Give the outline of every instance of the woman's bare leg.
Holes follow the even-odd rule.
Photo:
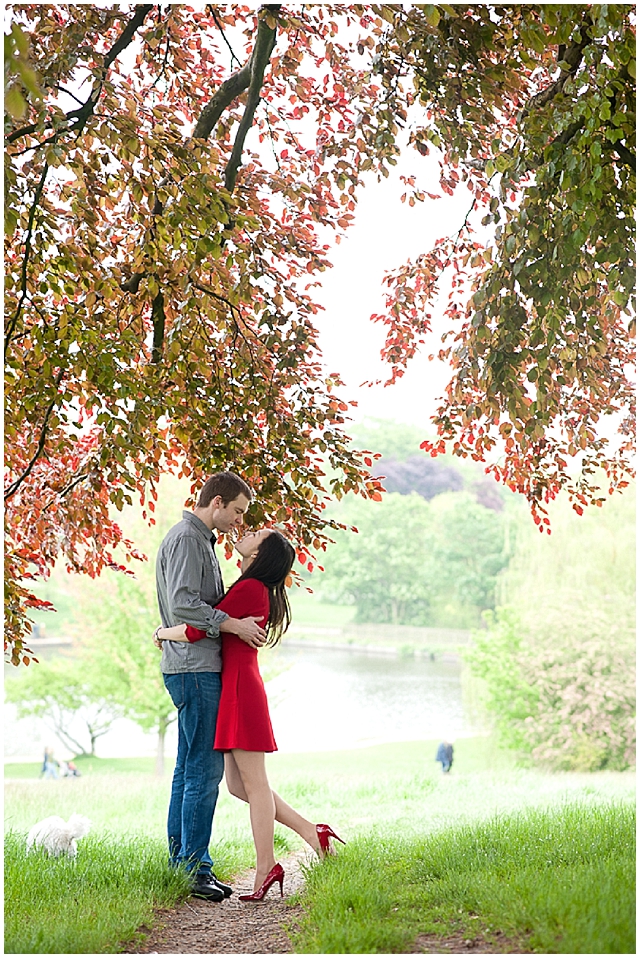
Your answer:
[[[275,802],[267,778],[263,752],[253,752],[235,749],[232,753],[249,803],[251,824],[257,859],[254,890],[258,889],[275,864],[273,838],[274,834]]]
[[[271,789],[276,808],[276,821],[295,832],[317,852],[320,848],[320,844],[316,830],[316,826],[285,802],[283,798]],[[224,761],[224,771],[227,782],[227,787],[232,795],[244,802],[249,802],[237,764],[232,752],[225,752]]]
[[[303,817],[290,806],[276,793],[272,790],[275,807],[275,820],[296,832],[317,852],[320,848],[315,825]],[[225,775],[228,789],[231,794],[243,801],[249,802],[233,752],[226,752],[225,757]]]
[[[226,784],[230,794],[247,803],[248,799],[233,752],[229,751],[224,754]]]
[[[291,829],[301,836],[315,851],[319,851],[320,847],[315,825],[302,816],[289,805],[276,793],[272,792],[274,798],[276,810],[276,820],[280,823]]]

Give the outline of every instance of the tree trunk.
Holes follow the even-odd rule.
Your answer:
[[[59,721],[54,717],[52,720],[51,724],[56,735],[60,741],[76,755],[88,755],[86,748],[79,742],[74,739],[64,728],[64,724],[61,720]]]
[[[155,768],[155,773],[156,777],[162,777],[164,774],[164,751],[166,732],[168,722],[160,721],[158,729],[157,746]]]

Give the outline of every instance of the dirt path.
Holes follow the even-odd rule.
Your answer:
[[[144,928],[138,930],[147,936],[142,945],[125,947],[124,954],[295,954],[286,929],[294,927],[301,908],[288,902],[288,898],[300,888],[304,882],[301,865],[309,856],[303,851],[281,860],[285,870],[284,899],[272,888],[264,903],[241,903],[237,896],[253,890],[253,872],[248,872],[234,882],[234,895],[222,903],[216,904],[192,898],[177,908],[158,911],[155,927],[151,930]],[[507,940],[501,941],[498,932],[498,943],[490,945],[480,938],[469,939],[459,935],[452,935],[445,938],[420,934],[410,952],[414,954],[528,954]]]
[[[442,938],[432,935],[419,935],[414,945],[413,953],[439,954],[443,955],[452,954],[460,955],[475,954],[515,954],[520,955],[533,954],[529,951],[522,950],[520,946],[508,940],[499,932],[493,935],[498,940],[494,943],[490,943],[478,937],[470,939],[458,934]]]
[[[280,898],[277,887],[272,889],[263,903],[241,903],[237,896],[253,891],[253,871],[234,881],[234,894],[223,903],[217,904],[192,898],[177,908],[157,912],[157,925],[150,931],[144,928],[139,930],[148,935],[143,945],[125,947],[125,954],[282,954],[293,953],[293,948],[284,926],[294,925],[298,908],[288,903],[288,898],[304,883],[300,866],[307,854],[302,852],[281,860],[285,869],[284,898]]]

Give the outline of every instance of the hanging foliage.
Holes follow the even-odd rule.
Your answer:
[[[429,329],[428,305],[443,278],[452,280],[449,314],[454,341],[443,347],[455,374],[436,420],[441,440],[424,446],[435,454],[449,442],[457,453],[486,459],[501,435],[506,449],[495,475],[529,496],[537,520],[545,500],[569,481],[566,462],[579,451],[584,471],[575,488],[576,505],[597,497],[589,471],[603,464],[616,488],[628,469],[626,443],[610,454],[597,427],[599,416],[629,406],[630,337],[634,38],[631,6],[537,5],[490,7],[371,5],[243,6],[19,4],[11,8],[11,32],[5,39],[6,407],[6,636],[14,664],[23,660],[30,610],[40,605],[30,586],[61,556],[70,568],[91,574],[140,556],[124,538],[112,511],[135,499],[152,522],[157,477],[169,469],[191,477],[194,490],[211,471],[232,467],[257,490],[251,522],[280,522],[296,540],[307,567],[332,530],[323,513],[327,499],[351,491],[378,500],[381,484],[368,473],[372,456],[353,451],[344,430],[348,404],[339,399],[340,373],[325,374],[318,349],[313,289],[330,263],[329,235],[341,236],[353,220],[364,171],[385,175],[406,140],[421,153],[440,150],[444,192],[468,184],[473,208],[458,234],[388,278],[387,342],[383,352],[397,378]],[[476,212],[496,227],[489,242],[473,230]],[[407,201],[427,199],[410,181]]]

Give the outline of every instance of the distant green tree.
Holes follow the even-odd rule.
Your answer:
[[[530,751],[526,730],[526,721],[538,707],[539,695],[531,682],[530,676],[523,675],[520,666],[525,635],[514,609],[500,607],[496,610],[487,610],[484,615],[486,630],[475,632],[473,646],[465,654],[465,659],[469,664],[474,675],[484,680],[482,703],[494,724],[500,743],[525,755]]]
[[[350,430],[359,448],[365,448],[381,457],[373,462],[372,475],[383,478],[383,484],[386,491],[404,494],[416,492],[427,500],[448,491],[467,491],[472,493],[478,503],[495,511],[502,511],[506,500],[511,494],[486,475],[484,468],[477,463],[444,453],[435,459],[427,455],[420,449],[422,430],[409,424],[373,417],[369,417],[354,426]]]
[[[507,517],[481,505],[468,493],[438,495],[432,502],[432,527],[434,531],[433,554],[433,567],[434,613],[443,623],[453,618],[466,625],[476,625],[479,621],[479,613],[494,608],[497,577],[507,564],[510,557],[505,535]]]
[[[461,491],[465,485],[461,473],[451,466],[445,466],[421,453],[402,461],[384,458],[377,463],[374,474],[383,479],[385,489],[389,492],[396,492],[404,495],[414,492],[429,500],[440,494],[450,491]]]
[[[524,759],[556,770],[595,771],[604,769],[623,770],[635,764],[635,674],[629,663],[634,653],[631,631],[620,617],[574,608],[569,615],[543,611],[537,626],[526,632],[511,609],[485,613],[489,630],[476,635],[474,644],[467,657],[473,672],[486,682],[485,704],[492,717],[502,743],[519,751]]]
[[[625,614],[631,625],[635,616],[636,568],[636,514],[635,485],[628,490],[608,500],[602,508],[589,510],[581,517],[576,516],[566,498],[560,498],[550,510],[553,527],[552,537],[540,536],[529,522],[518,522],[515,526],[515,545],[513,558],[501,579],[498,604],[516,607],[525,627],[536,623],[541,607],[562,609],[587,605],[594,608],[626,610]]]
[[[356,621],[461,628],[479,625],[481,611],[493,607],[497,575],[509,559],[505,549],[504,516],[477,504],[469,493],[444,494],[428,502],[416,493],[404,495],[389,492],[379,504],[356,500],[340,505],[340,519],[358,530],[358,535],[345,531],[336,535],[336,544],[327,553],[325,575],[318,586],[326,595],[354,602],[357,607]]]
[[[429,545],[430,527],[430,512],[428,503],[416,494],[407,495],[389,494],[372,509],[367,502],[357,500],[346,504],[340,513],[341,520],[357,527],[358,535],[349,530],[336,534],[336,544],[328,551],[325,576],[320,580],[320,587],[336,598],[354,602],[357,607],[356,620],[362,622],[385,622],[397,624],[422,624],[428,621],[431,598],[431,574]]]
[[[376,417],[367,417],[362,421],[351,426],[349,431],[359,448],[365,448],[374,453],[378,453],[383,457],[400,461],[404,461],[413,456],[421,454],[420,446],[424,439],[424,429],[408,424]]]
[[[635,763],[635,720],[634,557],[635,499],[633,491],[608,502],[605,508],[577,518],[566,499],[555,504],[551,512],[554,533],[550,540],[536,535],[529,524],[519,525],[514,557],[500,584],[500,602],[509,604],[486,616],[488,629],[477,634],[468,658],[473,673],[483,680],[485,704],[503,744],[518,750],[525,758],[558,770],[624,769]]]
[[[5,696],[7,701],[16,705],[18,717],[35,716],[41,718],[55,733],[58,738],[75,754],[96,755],[96,740],[106,734],[115,720],[124,714],[124,707],[110,695],[110,690],[96,681],[96,674],[87,668],[85,661],[62,657],[52,662],[42,662],[37,669],[26,670],[5,683]],[[74,728],[79,724],[84,726],[86,737],[78,734]]]
[[[152,632],[160,622],[153,586],[153,568],[147,564],[140,570],[135,580],[118,574],[109,582],[106,576],[102,576],[109,588],[108,601],[103,601],[93,614],[93,626],[86,639],[82,654],[88,671],[96,685],[104,688],[111,699],[119,704],[123,714],[147,732],[157,732],[156,775],[163,775],[166,732],[178,715],[165,688],[160,667],[160,652],[152,642]]]

